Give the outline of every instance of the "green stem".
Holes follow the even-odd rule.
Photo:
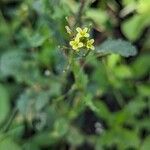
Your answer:
[[[117,101],[121,108],[124,104],[124,100],[120,92],[121,91],[117,91],[119,90],[115,89],[113,85],[111,85],[113,89],[113,93]],[[111,83],[112,83],[113,77],[113,72],[110,72],[112,71],[107,69],[110,69],[106,66],[105,59],[102,60],[102,61],[106,71],[107,77],[110,82]]]
[[[78,14],[77,14],[75,26],[79,25],[80,27],[82,24],[82,17],[85,4],[85,0],[81,0],[81,4],[78,11]]]
[[[8,120],[8,121],[5,126],[2,130],[2,132],[7,132],[9,129],[12,123],[16,116],[18,111],[17,108],[13,108],[15,109],[13,110],[11,115],[9,119]]]
[[[114,89],[113,92],[119,105],[122,107],[124,104],[124,100],[120,92],[119,91]]]

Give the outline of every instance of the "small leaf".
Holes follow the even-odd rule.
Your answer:
[[[123,40],[117,39],[119,40],[115,40],[109,39],[105,41],[100,45],[100,46],[96,48],[96,52],[98,53],[111,54],[115,53],[116,54],[120,54],[122,56],[126,57],[133,56],[137,54],[137,51],[135,47],[128,42]]]

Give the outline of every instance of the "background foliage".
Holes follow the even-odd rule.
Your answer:
[[[76,150],[150,150],[150,82],[149,84],[150,59],[149,51],[150,45],[150,19],[149,15],[150,5],[150,0],[99,0],[93,1],[87,0],[84,5],[84,11],[80,12],[83,1],[67,0],[1,0],[0,3],[0,150]],[[95,40],[97,54],[101,53],[110,54],[105,57],[97,57],[91,54],[87,56],[86,60],[79,61],[75,60],[72,66],[67,66],[67,59],[63,51],[59,46],[66,45],[69,40],[65,30],[65,25],[68,25],[67,20],[71,23],[78,19],[85,25],[92,24],[91,34]],[[130,42],[134,44],[138,51],[131,45]]]

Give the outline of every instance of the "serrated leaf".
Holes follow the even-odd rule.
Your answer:
[[[118,54],[125,57],[133,56],[137,54],[137,51],[135,47],[129,42],[122,40],[118,39],[118,40],[107,39],[109,40],[104,41],[100,46],[96,48],[96,53],[109,54]]]

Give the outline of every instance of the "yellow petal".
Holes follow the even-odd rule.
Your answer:
[[[90,46],[88,45],[85,46],[89,49],[90,49]]]
[[[77,32],[80,32],[78,33],[82,32],[82,29],[80,27],[78,27],[76,28]]]
[[[94,43],[94,39],[92,39],[88,41],[90,42],[88,43],[93,44]]]
[[[80,35],[77,34],[74,40],[75,42],[79,42],[80,38]]]
[[[83,36],[79,33],[78,32],[75,38],[79,39]]]
[[[88,32],[88,28],[86,26],[83,30],[83,32],[86,32],[84,33]]]
[[[75,50],[79,48],[78,47],[74,45],[72,48]]]
[[[91,46],[91,49],[94,50],[96,48],[93,46]]]
[[[85,35],[85,37],[89,37],[90,36],[87,32]]]
[[[79,49],[77,48],[80,48],[75,46],[73,49],[77,51],[79,51]]]
[[[79,48],[83,47],[83,43],[81,41],[78,45]]]
[[[74,45],[74,41],[70,41],[69,45],[70,44],[72,47]]]

